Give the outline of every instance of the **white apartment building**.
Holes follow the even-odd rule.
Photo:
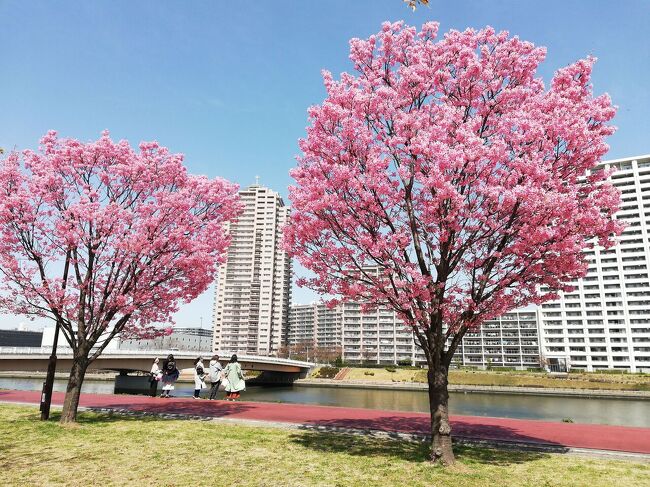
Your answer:
[[[309,342],[316,341],[316,330],[317,328],[316,317],[318,310],[318,306],[306,304],[307,305],[291,305],[289,315],[289,324],[287,334],[287,345],[293,345],[302,342]]]
[[[319,347],[325,347],[332,348],[341,346],[341,307],[329,308],[323,304],[307,304],[305,305],[294,305],[290,306],[289,324],[287,336],[287,345],[294,345],[300,343],[312,343]]]
[[[342,360],[348,362],[366,362],[395,364],[400,362],[413,364],[425,362],[424,356],[419,348],[415,344],[412,333],[397,316],[396,312],[391,309],[383,308],[378,308],[372,311],[362,312],[360,303],[342,303],[341,308],[341,336]]]
[[[341,346],[342,359],[347,362],[371,362],[382,364],[410,363],[414,365],[426,363],[423,353],[415,343],[411,332],[391,309],[380,308],[364,313],[358,303],[343,303],[331,310],[322,304],[294,305],[291,309],[288,338],[290,346],[304,341],[320,346]],[[521,310],[508,313],[499,318],[487,322],[477,331],[466,335],[456,353],[454,363],[459,366],[533,368],[540,367],[540,354],[536,311]]]
[[[169,335],[161,336],[153,338],[141,338],[123,339],[119,336],[114,339],[107,345],[106,350],[111,351],[123,350],[156,351],[194,351],[204,353],[211,350],[212,340],[212,330],[192,327],[174,327]],[[54,340],[55,326],[44,328],[42,335],[41,347],[51,348]],[[69,346],[60,335],[58,344],[59,348],[68,348]]]
[[[209,329],[195,328],[173,328],[171,335],[158,337],[150,339],[139,339],[115,340],[116,345],[115,349],[122,350],[168,350],[205,352],[211,350],[213,332]]]
[[[331,309],[323,304],[291,305],[288,338],[289,346],[304,342],[320,347],[341,347],[341,358],[346,361],[355,362],[370,362],[394,364],[401,360],[411,363],[416,359],[413,339],[411,334],[392,310],[380,309],[363,313],[358,303],[342,303]]]
[[[485,322],[478,331],[466,333],[456,352],[454,359],[457,363],[466,366],[476,365],[480,367],[487,366],[525,368],[540,368],[540,345],[538,331],[538,319],[536,310],[519,310],[507,313],[497,318]]]
[[[616,246],[608,250],[598,247],[585,253],[590,264],[586,277],[573,283],[576,287],[574,291],[562,294],[560,300],[542,305],[540,324],[542,352],[552,368],[561,370],[565,368],[582,369],[590,371],[598,369],[619,369],[635,372],[650,372],[650,281],[648,268],[650,264],[650,155],[602,162],[601,168],[615,168],[616,172],[611,177],[612,182],[621,192],[621,206],[616,218],[627,221],[627,227],[619,239]]]
[[[243,214],[229,228],[232,238],[227,257],[227,262],[220,266],[215,294],[213,350],[222,353],[238,353],[254,355],[275,355],[286,339],[291,291],[291,260],[286,252],[281,249],[282,229],[289,219],[290,211],[278,193],[255,183],[239,193],[245,208]]]

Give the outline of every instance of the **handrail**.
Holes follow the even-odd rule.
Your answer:
[[[208,358],[213,355],[213,351],[196,352],[198,351],[160,350],[117,350],[113,349],[103,351],[99,358],[118,355],[154,357],[174,354],[176,358],[187,358],[201,356]],[[296,365],[304,367],[312,367],[314,363],[283,358],[264,356],[237,355],[240,362],[261,362],[292,365]],[[0,346],[0,355],[4,354],[9,355],[49,355],[51,352],[51,347],[14,347]],[[57,356],[72,355],[72,349],[69,347],[59,347],[57,351]],[[227,354],[218,353],[218,355],[226,357]]]

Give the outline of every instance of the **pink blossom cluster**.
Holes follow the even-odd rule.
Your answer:
[[[566,283],[585,274],[587,268],[582,252],[595,245],[610,246],[623,227],[612,218],[619,205],[619,194],[598,166],[608,148],[604,139],[616,130],[608,123],[616,113],[608,95],[593,96],[590,78],[595,58],[582,59],[556,72],[548,89],[535,71],[545,57],[545,49],[493,29],[450,31],[437,41],[438,23],[426,23],[420,31],[399,22],[385,23],[378,35],[350,41],[350,57],[357,74],[342,73],[338,81],[328,72],[323,73],[327,97],[322,105],[309,107],[309,123],[297,167],[290,173],[297,183],[290,188],[293,217],[285,233],[285,247],[317,276],[300,282],[321,293],[394,307],[408,323],[426,328],[440,321],[451,330],[473,327],[510,309],[555,298],[558,291],[569,289]]]
[[[96,142],[83,143],[73,139],[60,139],[52,130],[42,138],[39,151],[12,152],[0,164],[0,307],[16,314],[36,314],[59,321],[71,346],[79,346],[105,338],[118,328],[126,336],[142,337],[162,333],[151,324],[168,322],[180,303],[190,301],[204,291],[214,278],[217,265],[224,260],[229,240],[226,225],[241,212],[237,185],[222,179],[187,175],[182,155],[171,153],[156,142],[141,143],[137,152],[126,141],[114,142],[106,131]]]

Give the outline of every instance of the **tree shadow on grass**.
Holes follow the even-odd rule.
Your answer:
[[[98,422],[112,420],[107,416],[110,412],[116,414],[114,420],[132,417],[139,419],[148,418],[152,420],[175,419],[209,420],[216,418],[225,418],[243,413],[255,408],[255,404],[244,402],[229,402],[222,400],[195,400],[191,398],[177,397],[171,399],[153,398],[146,396],[120,395],[105,395],[81,394],[80,413],[84,410],[99,413],[105,413],[106,415],[93,418],[92,416],[88,416],[87,421]],[[51,418],[60,418],[59,408],[63,398],[63,393],[56,393],[53,403]],[[0,401],[6,396],[16,396],[16,392],[23,391],[0,391]],[[78,422],[82,422],[81,417]]]
[[[405,435],[430,436],[430,419],[423,414],[416,417],[389,414],[371,417],[362,417],[339,418],[323,420],[312,420],[305,426],[313,429],[350,430],[365,432],[378,432],[392,437],[399,438]],[[452,428],[454,437],[468,440],[489,441],[510,444],[518,444],[535,446],[561,452],[567,452],[566,446],[548,439],[547,435],[532,436],[513,426],[484,422],[469,421],[459,418],[452,418]]]
[[[505,448],[478,446],[473,446],[456,443],[453,448],[457,459],[469,463],[473,463],[497,466],[506,466],[516,464],[521,464],[533,461],[549,458],[550,454],[542,451],[530,450],[521,450],[510,448]]]
[[[373,456],[378,455],[398,456],[408,461],[417,457],[421,461],[428,458],[429,446],[429,420],[425,417],[407,417],[387,415],[373,418],[343,418],[313,421],[302,427],[309,432],[303,433],[305,440],[297,436],[295,442],[304,441],[304,446],[316,449],[338,449],[353,454]],[[547,438],[530,436],[515,428],[502,425],[474,423],[455,419],[452,423],[456,440],[454,446],[460,457],[465,457],[470,462],[501,464],[523,463],[547,457],[549,453],[566,453],[569,449],[562,444],[551,442]],[[342,439],[333,439],[338,433]],[[412,440],[419,439],[419,444]]]
[[[147,423],[164,421],[170,419],[161,415],[153,414],[130,414],[127,412],[105,411],[87,409],[79,412],[75,423],[70,423],[70,426],[79,425],[98,425],[119,422],[130,422]],[[60,421],[61,411],[53,412],[50,415],[49,421],[57,423]]]
[[[227,403],[222,401],[206,402],[192,402],[184,400],[166,402],[162,401],[158,404],[132,404],[127,401],[123,402],[114,402],[98,406],[85,406],[83,410],[80,410],[77,419],[77,424],[95,424],[125,421],[149,422],[171,420],[198,420],[207,421],[217,418],[223,418],[233,414],[238,414],[249,410],[252,406],[242,403]],[[50,416],[50,421],[59,421],[61,416],[61,410],[53,410]]]
[[[6,441],[2,441],[4,442],[0,442],[0,463],[5,455],[4,454],[4,452],[11,450],[11,445]],[[1,466],[1,462],[0,464]]]
[[[290,440],[300,446],[321,452],[336,453],[343,453],[355,456],[396,458],[409,462],[421,463],[429,460],[430,450],[429,442],[385,437],[380,437],[364,434],[324,432],[307,429],[291,435]],[[454,443],[454,452],[458,460],[463,462],[504,466],[523,463],[548,458],[550,453],[538,451],[490,448],[483,446],[472,446]]]
[[[100,405],[89,407],[90,410],[104,412],[112,411],[129,414],[140,415],[155,415],[163,418],[180,419],[200,419],[207,420],[215,418],[222,418],[243,413],[255,408],[254,405],[243,402],[230,402],[222,401],[194,400],[189,398],[167,399],[161,399],[146,403],[139,403],[132,401],[128,396],[121,400],[115,398],[111,401]]]
[[[290,441],[303,447],[322,452],[335,453],[344,453],[355,456],[374,457],[393,457],[412,462],[420,462],[425,461],[428,455],[428,445],[424,442],[400,440],[389,438],[384,438],[348,433],[338,433],[314,431],[307,429],[290,435]]]

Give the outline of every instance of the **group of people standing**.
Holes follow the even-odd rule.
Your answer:
[[[200,391],[207,387],[205,380],[209,379],[211,386],[209,397],[210,401],[216,399],[217,393],[222,383],[226,392],[226,400],[234,401],[239,398],[241,393],[246,387],[243,373],[236,354],[233,354],[226,367],[222,368],[218,355],[212,355],[207,372],[204,367],[202,357],[198,357],[194,362],[194,399],[200,399]],[[151,395],[156,396],[157,382],[162,382],[162,393],[160,397],[166,398],[171,397],[171,393],[174,389],[174,385],[180,375],[173,354],[169,354],[160,368],[158,358],[154,359],[150,373]]]
[[[156,395],[158,381],[162,383],[162,392],[160,397],[166,398],[171,397],[171,393],[174,389],[174,384],[179,377],[180,373],[177,367],[173,354],[170,354],[163,362],[162,369],[159,365],[159,359],[155,358],[151,368],[149,380],[150,382],[150,391],[152,396]]]

